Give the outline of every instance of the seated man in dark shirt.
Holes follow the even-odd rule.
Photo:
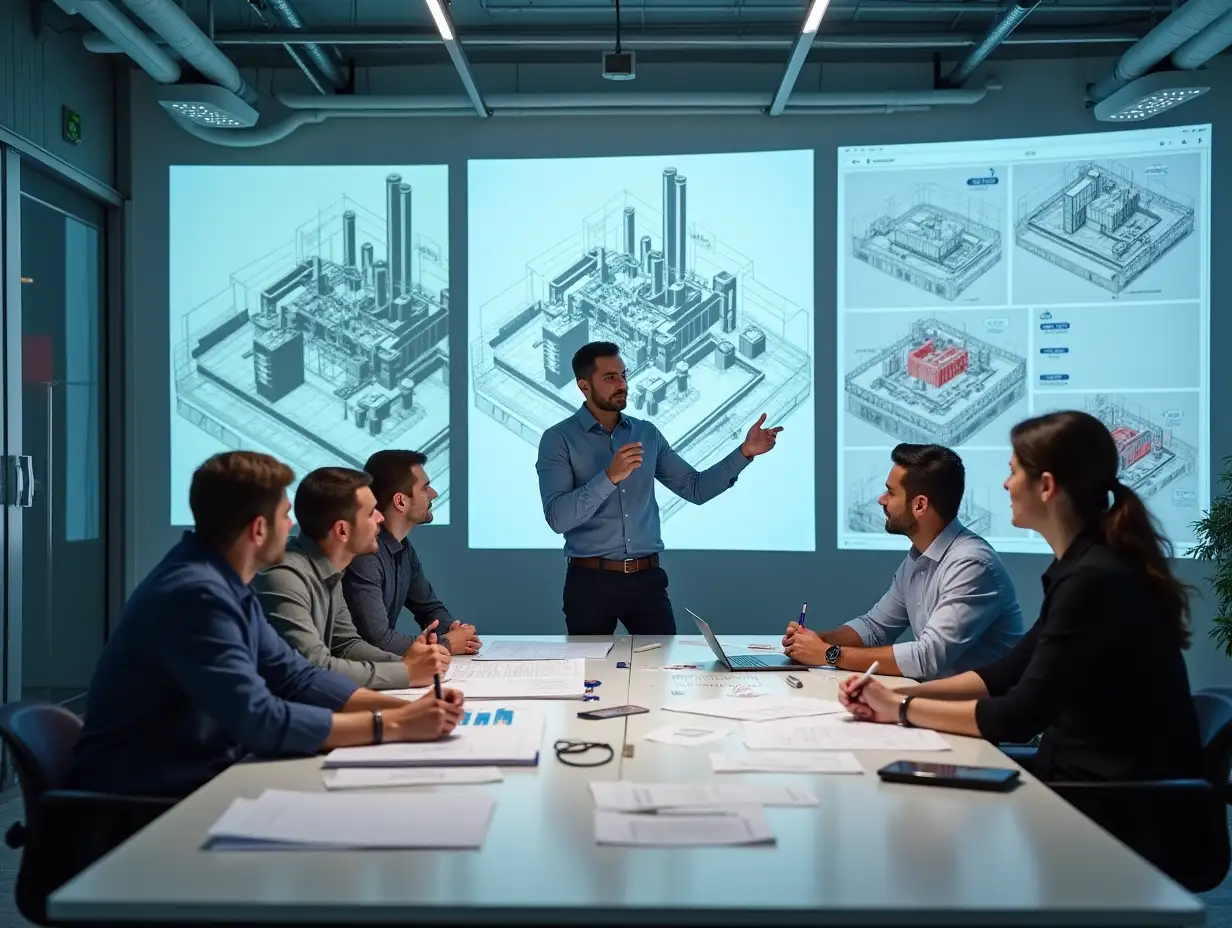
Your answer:
[[[267,455],[243,451],[220,454],[206,461],[193,475],[189,499],[196,524],[133,592],[101,656],[87,696],[83,729],[74,753],[71,778],[73,787],[115,793],[173,797],[186,796],[246,754],[270,757],[314,754],[324,749],[389,741],[428,741],[450,734],[461,717],[462,694],[451,690],[411,702],[358,687],[344,677],[312,666],[271,629],[249,584],[260,569],[282,560],[291,523],[286,488],[295,478],[289,467]]]
[[[382,450],[369,457],[364,469],[372,478],[371,488],[383,518],[376,553],[356,556],[343,576],[344,596],[358,633],[368,642],[386,651],[403,654],[415,639],[395,630],[402,607],[406,606],[425,633],[435,631],[439,642],[455,654],[475,654],[481,645],[473,626],[456,621],[435,593],[407,536],[416,525],[432,522],[431,503],[437,496],[424,469],[427,457],[418,451]]]

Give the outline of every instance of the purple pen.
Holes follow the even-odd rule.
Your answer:
[[[807,601],[802,606],[798,622],[799,628],[806,628],[806,623]]]

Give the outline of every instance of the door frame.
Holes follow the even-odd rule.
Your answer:
[[[3,433],[0,439],[5,455],[21,453],[23,429],[22,388],[22,334],[20,248],[21,236],[21,157],[12,147],[0,145],[0,156],[3,160],[2,182],[0,186],[0,223],[2,227],[3,255],[0,285],[4,287],[2,322],[0,326],[3,354],[4,383],[0,393],[3,403]],[[3,699],[5,703],[18,700],[22,697],[22,666],[23,528],[24,510],[6,501],[0,509],[3,521],[3,601],[0,605],[3,615],[4,683]]]

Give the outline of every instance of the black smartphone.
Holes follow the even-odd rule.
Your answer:
[[[646,713],[650,710],[646,708],[634,705],[623,705],[587,711],[578,713],[579,718],[591,720],[601,720]]]
[[[1020,771],[1013,769],[906,761],[896,761],[877,771],[883,781],[1004,792],[1013,789],[1020,781]]]

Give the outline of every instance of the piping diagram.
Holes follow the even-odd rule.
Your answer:
[[[990,204],[953,192],[932,182],[915,185],[910,195],[888,198],[872,218],[851,220],[851,249],[855,258],[892,277],[952,302],[978,279],[1000,261],[1002,253],[1001,210]]]
[[[1066,165],[1053,183],[1041,187],[1019,199],[1014,233],[1018,246],[1049,263],[1117,295],[1194,230],[1195,211],[1193,201],[1158,184],[1135,184],[1134,173],[1125,166],[1084,161]]]
[[[845,375],[845,399],[846,411],[901,441],[956,447],[980,431],[1027,394],[1026,358],[968,335],[965,330],[932,317],[913,320],[906,334],[879,350]]]
[[[658,211],[625,190],[583,220],[581,232],[561,241],[528,263],[526,277],[479,309],[479,336],[471,342],[471,364],[476,408],[534,446],[546,429],[575,411],[580,402],[570,362],[577,349],[592,340],[616,342],[627,366],[629,414],[653,422],[672,446],[700,471],[728,453],[762,411],[777,425],[808,398],[812,386],[809,313],[755,280],[752,261],[707,231],[687,222],[687,179],[673,167],[665,167],[661,178],[662,206]],[[685,502],[672,494],[660,500],[662,516],[668,518]],[[724,197],[726,190],[702,190],[701,196]]]
[[[1150,498],[1175,481],[1196,471],[1198,459],[1197,448],[1174,437],[1172,430],[1159,422],[1145,409],[1128,403],[1125,398],[1108,394],[1097,394],[1086,403],[1086,411],[1100,420],[1111,433],[1116,442],[1119,459],[1118,479],[1144,499]]]
[[[380,217],[344,196],[296,228],[293,239],[230,274],[230,287],[186,314],[173,354],[177,413],[231,449],[258,443],[286,461],[300,474],[320,466],[343,463],[360,469],[374,450],[405,446],[448,462],[449,428],[449,263],[443,247],[413,229],[413,188],[397,173],[385,180],[385,217]],[[448,499],[448,467],[433,482],[444,501]]]

